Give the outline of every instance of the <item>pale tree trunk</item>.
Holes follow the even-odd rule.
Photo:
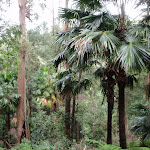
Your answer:
[[[25,23],[26,5],[26,0],[18,0],[19,7],[20,9],[19,13],[20,17],[21,32],[20,41],[20,47],[19,56],[20,64],[18,70],[18,94],[20,94],[19,105],[18,103],[17,114],[17,141],[18,143],[22,141],[20,140],[25,137],[26,137],[26,105],[26,87],[25,70],[25,56],[26,51],[25,40],[26,33],[25,28]]]
[[[61,0],[59,0],[59,5],[58,18],[58,32],[60,32],[60,17],[59,16],[60,12]]]
[[[65,31],[68,31],[69,25],[68,26],[68,21],[66,19],[65,24]],[[64,7],[68,8],[68,4],[69,0],[66,0],[66,6]]]
[[[54,0],[53,1],[53,6],[52,10],[53,18],[53,31],[52,32],[54,37],[55,31],[55,20],[54,16],[55,18],[54,9],[55,6],[54,5]]]

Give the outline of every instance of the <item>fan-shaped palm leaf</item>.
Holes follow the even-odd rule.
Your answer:
[[[87,52],[87,48],[89,44],[91,44],[93,49],[97,52],[95,53],[99,52],[102,56],[106,53],[103,52],[109,51],[110,54],[114,54],[112,53],[115,52],[117,47],[119,44],[119,39],[112,33],[114,32],[109,31],[101,32],[103,31],[95,32],[88,30],[83,30],[79,36],[74,38],[74,43],[73,41],[72,46],[75,46],[75,49],[78,51],[79,59],[83,57],[84,53]]]
[[[86,16],[81,19],[83,21],[84,21],[87,28],[94,30],[107,31],[107,30],[111,31],[109,30],[114,30],[117,26],[117,22],[115,16],[113,16],[105,12],[102,13],[98,15],[92,15],[94,14]]]
[[[75,19],[80,20],[81,18],[89,15],[89,12],[83,12],[79,10],[72,9],[66,8],[62,8],[60,14],[60,18],[65,19],[63,20],[68,20]]]
[[[135,71],[139,71],[143,68],[145,67],[147,62],[150,62],[150,52],[144,47],[140,45],[140,43],[131,37],[128,37],[126,40],[128,41],[122,45],[121,45],[120,49],[120,53],[118,58],[126,68],[127,69],[130,71],[135,70]]]
[[[73,0],[76,2],[78,10],[79,8],[80,10],[85,12],[86,11],[90,11],[88,12],[95,11],[99,11],[102,7],[102,2],[99,0]]]

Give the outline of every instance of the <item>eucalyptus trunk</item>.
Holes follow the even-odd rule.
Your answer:
[[[20,21],[21,31],[20,42],[20,46],[19,57],[20,63],[18,71],[18,94],[20,94],[19,105],[18,103],[17,114],[17,141],[18,143],[22,141],[20,140],[25,137],[26,137],[26,87],[25,70],[25,58],[26,54],[25,37],[26,36],[25,29],[25,23],[26,5],[26,0],[18,0],[19,7],[20,9],[19,14],[20,12]]]
[[[53,6],[52,10],[53,18],[53,31],[52,32],[54,37],[55,31],[55,20],[54,7],[55,7],[54,4],[54,0],[53,1]]]
[[[68,21],[66,19],[65,24],[65,31],[68,31],[68,27],[69,29],[68,25]],[[66,8],[68,8],[68,4],[69,0],[66,0]]]

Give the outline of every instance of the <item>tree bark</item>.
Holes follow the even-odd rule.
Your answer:
[[[112,144],[112,114],[114,103],[114,90],[115,80],[111,77],[113,76],[109,77],[108,78],[106,82],[107,90],[106,97],[107,95],[108,109],[107,124],[107,144]]]
[[[149,100],[150,98],[150,73],[148,73],[148,78],[147,76],[148,79],[147,80],[146,93],[146,99]]]
[[[25,23],[26,5],[26,0],[18,0],[18,2],[20,10],[20,21],[21,29],[20,46],[19,57],[20,63],[18,71],[18,94],[20,94],[19,105],[18,103],[17,114],[17,137],[18,143],[21,142],[21,138],[26,137],[25,131],[24,131],[26,127],[26,87],[25,70],[25,51],[26,53],[25,38],[26,34],[25,33]]]
[[[66,93],[65,104],[65,134],[69,139],[70,137],[70,107],[71,95],[71,91],[68,91],[67,95]]]
[[[7,111],[6,124],[8,130],[8,134],[11,128],[10,113],[8,112]],[[9,135],[10,140],[11,142],[11,135]]]
[[[53,6],[52,10],[53,18],[53,31],[52,32],[54,37],[55,33],[55,19],[54,14],[55,16],[54,11],[54,0],[53,1]]]
[[[68,87],[68,92],[66,93],[65,102],[65,136],[66,134],[67,138],[70,138],[70,123],[71,125],[70,120],[70,109],[71,95],[71,89],[70,91]],[[66,20],[65,25],[65,31],[68,31],[68,23]],[[68,1],[70,0],[66,0],[66,8],[68,8]],[[66,64],[66,70],[69,69],[70,66]],[[66,84],[70,81],[69,80],[65,82],[67,83]]]
[[[67,19],[65,22],[65,31],[68,31],[69,27]],[[64,7],[68,8],[68,4],[69,0],[66,0],[66,6]]]
[[[73,100],[72,113],[72,120],[71,133],[71,138],[73,138],[74,126],[75,117],[74,119],[75,116],[75,102],[76,98],[77,97],[73,96]]]
[[[119,93],[119,98],[118,102],[119,112],[119,134],[120,142],[120,146],[122,149],[126,149],[127,148],[126,143],[126,136],[125,121],[125,91],[126,79],[126,75],[124,69],[120,68],[119,69],[118,81]]]

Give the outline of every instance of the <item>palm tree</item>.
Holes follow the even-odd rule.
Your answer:
[[[86,5],[83,1],[79,1],[80,5],[79,5],[80,7],[84,5],[84,7],[87,10],[84,12],[78,10],[64,9],[62,10],[65,12],[61,14],[61,17],[65,18],[74,19],[78,19],[79,22],[80,20],[80,28],[85,26],[86,24],[87,32],[84,33],[87,34],[88,30],[89,32],[88,28],[93,30],[100,29],[103,31],[110,29],[114,30],[116,26],[115,20],[112,16],[107,13],[101,13],[98,15],[92,15],[94,14],[89,15],[91,10],[92,8],[93,10],[93,4],[90,5],[91,9],[90,8],[90,12],[88,7],[86,7],[85,6],[89,5],[89,3],[86,3]],[[114,68],[112,66],[114,65],[108,65],[104,72],[105,76],[108,78],[106,82],[107,82],[107,87],[108,89],[106,93],[107,97],[108,105],[108,126],[107,130],[108,130],[107,138],[107,142],[108,144],[112,144],[112,136],[111,132],[112,128],[111,129],[112,121],[112,113],[114,101],[114,88],[115,82],[113,78],[113,77],[115,74]],[[115,36],[111,37],[110,33],[108,33],[108,35],[103,32],[101,32],[102,36],[101,40],[103,40],[107,38],[113,38],[117,39]],[[108,61],[107,63],[109,64],[111,59],[110,60],[109,50],[108,48],[108,50],[103,53],[105,53],[105,57],[107,57]],[[88,43],[87,46],[87,50],[89,46],[89,44]],[[83,54],[80,58],[82,59],[83,58]],[[111,47],[111,44],[107,43],[109,44],[109,47]],[[101,7],[100,2],[98,5]],[[111,64],[113,64],[112,61]],[[78,33],[79,35],[79,32]]]
[[[145,10],[147,11],[147,15],[143,18],[143,20],[138,23],[139,24],[135,26],[134,31],[136,33],[135,36],[140,35],[140,36],[143,40],[147,46],[148,50],[150,47],[150,36],[149,38],[150,32],[150,19],[149,12],[150,2],[147,0],[142,0],[144,1],[139,0],[138,4],[137,2],[137,7],[141,5],[145,4],[147,5],[147,9],[143,10],[145,11]],[[150,97],[150,72],[149,74],[150,68],[150,64],[147,65],[148,75],[148,79],[147,81],[146,94],[148,100]]]
[[[130,34],[130,36],[128,36],[124,34],[128,32],[124,23],[124,16],[123,14],[120,20],[121,20],[120,26],[115,30],[116,33],[108,31],[103,31],[85,30],[75,39],[74,44],[75,45],[78,52],[79,57],[81,57],[84,52],[85,52],[87,47],[87,43],[91,43],[93,47],[94,50],[99,52],[102,54],[109,49],[109,53],[114,56],[114,61],[117,60],[116,64],[117,64],[118,68],[116,74],[116,79],[118,84],[119,90],[119,107],[120,113],[119,118],[120,139],[120,145],[122,148],[126,148],[126,143],[125,126],[125,122],[124,99],[124,90],[126,85],[127,79],[125,69],[130,71],[133,70],[137,70],[142,68],[145,67],[146,61],[149,62],[149,59],[150,55],[143,46],[141,46],[139,41],[134,39]],[[116,38],[116,34],[117,32],[117,36]],[[119,38],[120,40],[117,39]]]
[[[79,13],[79,11],[73,11],[69,10],[67,10],[71,12],[69,18],[80,20],[80,27],[84,27],[84,28],[77,37],[73,38],[73,39],[70,43],[72,48],[73,47],[73,45],[76,50],[75,53],[78,53],[79,60],[82,59],[89,45],[91,45],[94,53],[99,53],[102,59],[107,60],[112,60],[113,64],[109,66],[113,66],[110,71],[113,69],[114,73],[110,77],[106,77],[112,81],[114,74],[116,78],[116,82],[118,83],[119,91],[119,107],[120,113],[119,118],[120,139],[120,145],[122,148],[126,148],[125,122],[124,100],[124,90],[126,85],[127,79],[125,69],[130,71],[134,69],[135,70],[141,69],[141,68],[145,67],[145,62],[150,60],[149,59],[149,52],[147,52],[138,42],[140,41],[135,41],[135,40],[131,35],[126,36],[125,33],[127,33],[127,29],[124,22],[125,22],[124,17],[123,4],[122,7],[122,14],[120,18],[120,24],[117,29],[117,25],[112,17],[106,13],[102,13],[98,15],[93,15],[90,11],[88,16],[85,16],[80,19],[79,15],[84,13]],[[113,98],[114,97],[109,96],[107,95],[111,105],[109,111],[111,116]],[[111,91],[113,91],[114,86],[114,82],[111,82],[112,87]],[[108,139],[108,143],[111,143],[111,137],[110,135]],[[70,17],[73,13],[75,14],[76,13],[78,15],[73,15],[77,17]],[[82,5],[85,2],[81,0],[79,1]],[[112,23],[114,23],[114,26],[112,26]],[[108,123],[109,127],[111,123]],[[111,119],[107,119],[110,121],[111,122]],[[112,131],[110,130],[110,128],[108,132]],[[85,9],[86,11],[89,9]],[[111,97],[112,99],[110,100],[110,97]]]

